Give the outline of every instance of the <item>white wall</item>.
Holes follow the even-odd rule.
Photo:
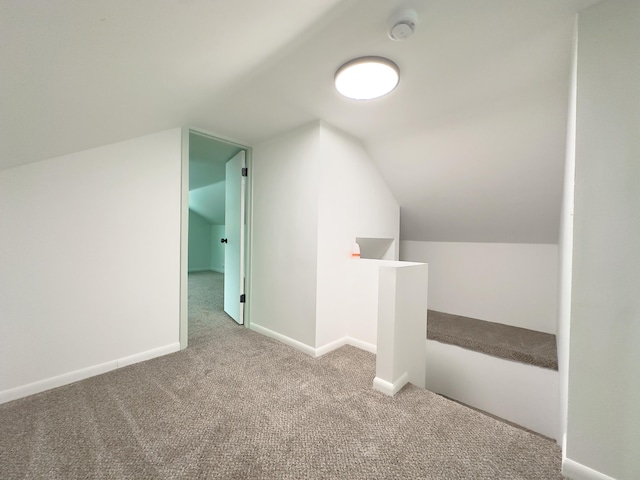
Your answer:
[[[225,247],[220,240],[225,237],[225,225],[211,225],[211,240],[212,244],[211,249],[211,270],[222,273],[224,273],[224,255]]]
[[[318,188],[319,166],[318,155],[319,133],[317,123],[253,146],[252,236],[251,295],[251,327],[260,326],[308,346],[315,346],[315,335],[318,217]]]
[[[569,404],[565,471],[575,478],[588,478],[572,475],[584,467],[620,480],[638,479],[640,474],[640,318],[640,133],[640,3],[636,0],[609,0],[585,9],[579,16],[576,167],[573,270],[569,375]]]
[[[312,354],[324,353],[349,337],[363,348],[375,349],[377,313],[377,299],[366,304],[372,308],[362,308],[357,284],[363,273],[355,268],[351,255],[356,236],[394,238],[392,256],[397,257],[399,229],[399,207],[363,146],[353,138],[321,122],[315,123],[255,146],[253,152],[253,210],[251,292],[251,327],[287,342]]]
[[[359,285],[355,282],[358,274],[354,269],[351,254],[356,237],[370,237],[391,238],[395,240],[393,259],[397,259],[399,239],[399,206],[364,147],[355,139],[325,124],[319,126],[320,133],[318,227],[316,330],[316,348],[349,336],[375,345],[376,320],[375,310],[364,312],[354,297]],[[377,309],[377,300],[372,306]]]
[[[427,340],[427,353],[426,388],[505,419],[560,441],[558,433],[558,372],[518,362],[510,361],[451,345],[447,345],[437,341]]]
[[[174,129],[127,141],[6,170],[0,173],[0,401],[7,400],[86,376],[91,368],[108,369],[139,358],[178,349],[180,238],[181,131]]]
[[[429,309],[556,334],[558,273],[557,245],[541,244],[516,244],[401,241],[399,258],[404,261],[413,261],[429,263]]]

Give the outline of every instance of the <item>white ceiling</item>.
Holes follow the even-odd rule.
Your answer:
[[[574,14],[598,0],[316,0],[304,3],[298,0],[104,0],[80,2],[73,0],[0,0],[0,169],[184,125],[195,126],[250,145],[319,118],[362,140],[401,205],[403,239],[420,240],[556,243],[558,235],[571,45]],[[340,98],[331,85],[336,68],[352,57],[371,54],[389,56],[401,69],[401,84],[389,97],[363,104]],[[417,31],[410,40],[395,43],[386,37],[387,18],[399,6],[411,6],[420,14]]]

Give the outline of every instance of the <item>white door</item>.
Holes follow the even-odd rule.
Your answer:
[[[244,267],[245,181],[246,177],[242,176],[242,171],[245,166],[245,151],[241,151],[226,163],[225,196],[225,252],[224,277],[224,311],[239,324],[243,324],[244,303],[241,303],[241,297],[244,293]]]

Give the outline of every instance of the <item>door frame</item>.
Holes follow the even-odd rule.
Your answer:
[[[181,161],[181,207],[180,230],[180,287],[179,330],[180,350],[188,347],[188,229],[189,207],[189,134],[192,133],[235,146],[245,150],[245,163],[249,173],[246,179],[245,202],[245,283],[244,327],[250,328],[251,322],[251,280],[252,212],[253,183],[252,178],[252,148],[228,138],[194,127],[182,127]]]

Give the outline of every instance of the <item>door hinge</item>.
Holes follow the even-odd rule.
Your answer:
[[[243,167],[242,170],[242,175],[243,177],[247,177],[248,175],[248,169],[247,167]]]
[[[246,296],[244,295],[246,294],[241,294],[240,297],[240,303],[245,303]]]

